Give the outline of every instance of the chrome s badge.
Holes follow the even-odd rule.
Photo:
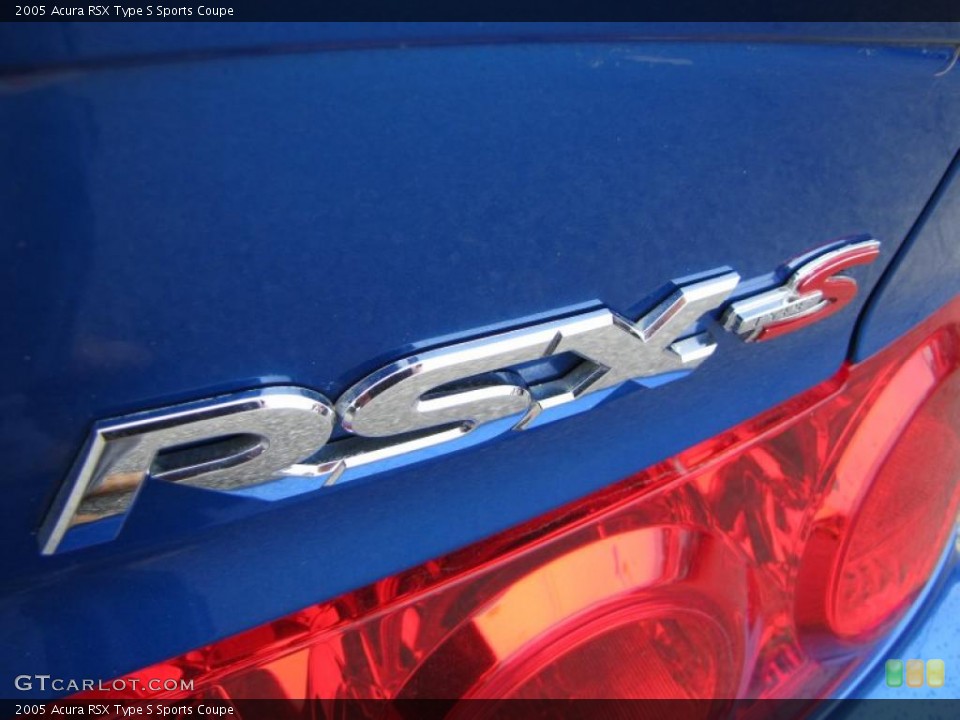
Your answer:
[[[312,390],[294,386],[260,388],[97,422],[39,530],[40,551],[47,555],[109,541],[117,536],[147,478],[263,500],[284,499],[473,446],[509,432],[524,431],[589,410],[628,381],[653,388],[685,376],[715,352],[717,346],[709,331],[696,329],[698,319],[723,306],[741,283],[738,273],[724,267],[673,283],[671,294],[635,320],[604,307],[414,354],[386,365],[353,385],[334,403]],[[857,281],[837,274],[850,267],[872,262],[879,254],[879,242],[865,235],[833,242],[782,266],[779,285],[740,298],[724,307],[721,326],[749,342],[772,339],[837,312],[856,296]],[[561,357],[574,360],[548,378],[533,381],[524,376],[523,367]]]

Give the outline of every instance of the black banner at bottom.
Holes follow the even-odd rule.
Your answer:
[[[927,700],[923,699],[818,701],[814,700],[439,700],[274,700],[212,700],[186,701],[126,700],[31,702],[0,700],[0,718],[39,718],[83,717],[104,720],[116,718],[228,718],[232,720],[519,720],[555,718],[628,720],[632,718],[658,720],[719,720],[729,718],[748,720],[792,720],[796,718],[851,720],[934,720],[960,718],[960,699]]]

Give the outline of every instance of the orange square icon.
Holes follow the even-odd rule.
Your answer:
[[[917,659],[911,659],[906,661],[906,686],[915,688],[922,687],[924,683],[924,661]]]

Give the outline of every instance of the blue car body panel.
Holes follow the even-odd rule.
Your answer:
[[[55,671],[60,676],[111,678],[259,624],[453,550],[597,490],[757,414],[833,375],[847,358],[856,318],[951,164],[960,142],[960,77],[949,66],[951,26],[929,26],[923,43],[900,45],[878,28],[862,43],[798,43],[802,30],[765,29],[767,42],[714,42],[717,30],[689,39],[628,41],[601,28],[572,28],[579,41],[566,41],[553,29],[501,32],[497,42],[457,44],[459,36],[440,27],[403,29],[440,42],[402,49],[384,27],[331,30],[192,26],[177,39],[169,28],[138,27],[132,36],[80,25],[38,28],[2,45],[0,212],[7,222],[2,267],[5,342],[0,355],[5,521],[0,527],[0,629],[17,654],[0,657],[0,676]],[[94,420],[264,384],[295,383],[335,398],[357,379],[412,350],[595,301],[623,312],[637,308],[667,280],[726,265],[763,285],[781,262],[840,235],[869,231],[883,241],[880,261],[855,271],[862,292],[844,312],[778,341],[751,346],[718,331],[719,351],[691,376],[660,388],[622,392],[589,413],[431,461],[273,505],[250,516],[250,501],[168,484],[148,483],[119,539],[107,545],[54,557],[39,556],[35,532]],[[897,289],[899,276],[912,283],[912,249],[891,277],[857,347],[866,355],[895,336],[876,329],[891,319],[904,329],[958,289],[956,274],[921,299]],[[342,33],[351,48],[328,51],[323,33]],[[227,53],[227,48],[275,47],[285,52]]]
[[[868,357],[909,330],[956,295],[960,281],[960,189],[960,158],[952,165],[900,252],[897,260],[892,263],[877,289],[864,314],[854,347],[854,359],[862,359]]]
[[[95,22],[23,23],[0,29],[0,66],[19,71],[83,64],[156,62],[180,59],[188,61],[231,54],[262,54],[363,48],[508,43],[549,43],[579,41],[668,41],[841,43],[868,46],[876,45],[953,46],[960,37],[960,22],[809,22],[805,23],[761,22],[418,22],[253,23],[233,22],[219,23],[165,21],[161,23],[99,23]]]

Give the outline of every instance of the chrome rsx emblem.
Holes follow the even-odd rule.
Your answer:
[[[854,266],[873,262],[879,254],[879,242],[871,238],[849,243],[797,263],[785,266],[792,272],[783,285],[732,304],[725,313],[723,319],[724,327],[738,334],[746,341],[765,341],[793,331],[838,312],[856,297],[857,283],[851,278],[836,275],[840,272]]]
[[[723,268],[673,282],[670,294],[634,320],[603,307],[435,349],[398,360],[365,377],[342,394],[335,404],[316,392],[300,387],[273,387],[236,393],[96,423],[75,465],[40,530],[41,552],[47,554],[106,541],[116,537],[146,478],[269,500],[286,498],[481,443],[508,432],[526,430],[593,408],[628,380],[652,388],[684,376],[716,351],[715,341],[699,321],[725,303],[741,282],[738,273]],[[736,300],[725,311],[723,325],[748,340],[766,339],[837,311],[856,294],[856,281],[835,274],[850,266],[874,260],[880,243],[868,237],[842,240],[808,254],[783,269],[789,275],[783,285]],[[560,358],[568,361],[561,371],[535,381],[523,370],[538,361]],[[345,432],[331,440],[338,425]]]

